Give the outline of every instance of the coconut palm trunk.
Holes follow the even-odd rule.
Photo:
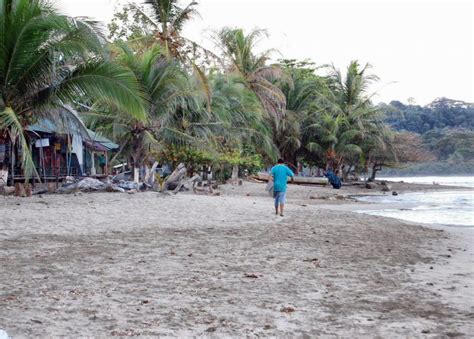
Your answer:
[[[239,166],[238,164],[234,164],[232,170],[231,180],[233,180],[233,181],[238,179],[239,171]]]

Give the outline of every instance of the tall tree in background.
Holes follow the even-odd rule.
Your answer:
[[[285,111],[286,99],[284,94],[278,86],[273,83],[275,81],[285,77],[284,71],[277,65],[266,65],[273,50],[268,50],[258,55],[255,54],[255,47],[262,37],[266,36],[266,31],[262,30],[256,29],[245,35],[242,29],[228,28],[224,28],[216,34],[215,38],[216,42],[221,49],[225,58],[229,61],[226,65],[226,71],[241,77],[248,88],[253,91],[260,101],[268,118],[278,121],[283,116]]]
[[[0,133],[14,144],[19,143],[23,152],[22,167],[25,177],[29,178],[35,171],[29,148],[28,136],[25,131],[26,127],[42,118],[69,122],[78,119],[68,110],[60,109],[64,104],[84,100],[90,101],[99,100],[112,104],[139,119],[144,117],[143,101],[135,78],[129,70],[109,62],[103,44],[104,39],[100,34],[95,22],[83,19],[79,20],[59,14],[48,2],[40,0],[0,0]]]
[[[144,0],[142,5],[132,2],[125,4],[121,11],[115,13],[114,16],[108,26],[109,32],[109,38],[113,41],[121,40],[129,42],[134,48],[144,52],[155,44],[161,45],[168,56],[176,58],[181,62],[190,67],[197,63],[202,68],[207,65],[215,64],[219,58],[212,52],[195,42],[183,36],[182,31],[186,23],[199,15],[196,8],[198,4],[196,1],[191,1],[184,7],[180,7],[177,0]]]
[[[146,0],[143,2],[151,7],[152,16],[148,16],[149,20],[155,25],[156,30],[154,34],[156,38],[165,48],[171,55],[178,56],[180,55],[180,50],[183,46],[183,38],[181,34],[182,29],[186,21],[190,20],[194,16],[198,14],[196,8],[197,2],[193,1],[183,8],[179,7],[176,0]]]
[[[196,8],[197,2],[193,1],[183,8],[179,7],[176,0],[143,0],[144,6],[130,2],[123,7],[122,11],[115,14],[111,22],[108,26],[109,30],[109,37],[113,40],[134,40],[139,39],[148,40],[149,46],[157,42],[164,47],[164,50],[174,56],[180,55],[186,40],[180,35],[184,24],[194,16],[198,15]]]
[[[164,58],[178,60],[188,71],[193,73],[201,90],[205,94],[207,110],[210,110],[211,100],[210,89],[204,67],[216,62],[219,58],[213,53],[195,42],[184,37],[181,33],[185,24],[198,14],[196,7],[198,3],[192,0],[186,7],[180,7],[177,0],[143,0],[143,6],[131,2],[124,6],[121,12],[115,13],[114,17],[108,27],[110,31],[109,38],[116,40],[124,40],[139,53],[144,53],[155,45],[161,46]]]

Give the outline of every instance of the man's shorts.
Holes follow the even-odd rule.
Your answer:
[[[280,204],[285,204],[286,196],[286,192],[280,192],[276,191],[278,192],[274,192],[273,197],[274,195],[275,205],[275,206],[282,205]]]

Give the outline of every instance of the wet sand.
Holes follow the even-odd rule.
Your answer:
[[[104,193],[73,195],[48,195],[26,198],[0,197],[0,327],[13,337],[87,336],[91,337],[140,335],[145,336],[278,336],[293,335],[361,337],[472,337],[474,333],[474,251],[471,230],[428,228],[388,218],[360,214],[347,210],[336,210],[327,206],[358,205],[349,196],[363,193],[358,187],[344,187],[339,191],[318,187],[290,186],[285,217],[274,216],[271,198],[264,193],[265,185],[245,182],[243,186],[224,185],[221,196],[201,196],[186,193],[170,196],[152,192],[132,194]],[[443,189],[438,187],[409,185],[405,190]]]

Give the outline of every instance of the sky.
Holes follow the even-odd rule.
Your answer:
[[[333,1],[323,0],[198,0],[200,17],[191,20],[184,29],[183,35],[207,47],[217,51],[210,38],[213,31],[225,26],[240,27],[248,31],[254,28],[267,29],[269,37],[260,44],[261,49],[275,48],[280,52],[274,54],[274,59],[282,58],[309,59],[319,65],[333,64],[343,70],[351,60],[358,60],[361,64],[370,63],[373,71],[381,80],[369,90],[378,93],[374,102],[397,100],[407,103],[408,98],[413,98],[417,104],[424,105],[439,97],[446,97],[474,103],[474,1],[464,0],[399,0]],[[110,21],[114,11],[125,0],[56,0],[57,7],[68,15],[92,17],[106,23]],[[180,3],[187,4],[187,0]]]

